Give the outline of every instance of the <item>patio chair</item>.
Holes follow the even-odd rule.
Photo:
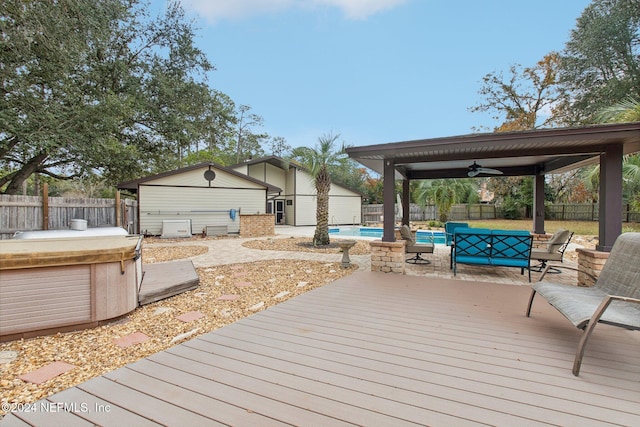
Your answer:
[[[405,248],[405,253],[410,254],[415,254],[412,258],[406,259],[406,263],[421,264],[428,264],[431,262],[421,256],[424,253],[433,253],[435,247],[433,243],[433,237],[430,237],[431,241],[430,243],[417,243],[408,225],[405,224],[401,226],[400,232],[402,239],[406,241]]]
[[[544,298],[576,327],[584,331],[578,345],[572,371],[575,376],[579,375],[582,360],[586,344],[597,323],[603,323],[632,330],[640,330],[640,233],[624,233],[617,238],[598,278],[592,287],[583,287],[542,281],[549,266],[545,268],[541,280],[533,285],[526,313],[529,318],[535,294],[539,294]],[[559,268],[578,269],[566,266],[557,266]],[[581,274],[588,274],[582,270]]]
[[[574,233],[568,230],[558,229],[546,243],[546,250],[532,250],[530,259],[540,261],[537,265],[532,266],[530,270],[541,272],[547,266],[547,262],[552,261],[556,261],[563,262],[563,255]],[[551,266],[547,273],[560,273],[560,270]]]
[[[444,224],[445,232],[445,242],[446,246],[451,246],[454,241],[453,237],[455,232],[455,228],[469,228],[468,223],[464,222],[453,222],[449,221]]]

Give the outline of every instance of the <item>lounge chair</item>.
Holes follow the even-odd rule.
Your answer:
[[[431,237],[432,242],[428,243],[420,244],[417,243],[409,227],[406,224],[401,227],[400,231],[402,239],[406,241],[405,248],[405,253],[410,254],[415,254],[413,258],[406,259],[406,263],[421,264],[429,264],[430,260],[424,259],[421,255],[424,253],[433,253],[434,249],[433,238]]]
[[[532,270],[540,272],[547,266],[547,262],[554,261],[563,262],[563,255],[574,233],[568,230],[560,229],[553,234],[553,235],[546,243],[546,249],[542,250],[532,250],[530,259],[540,261],[537,265],[531,267]],[[547,271],[550,273],[558,273],[561,271],[553,266]]]
[[[535,294],[539,294],[570,321],[574,326],[584,331],[580,340],[574,361],[572,372],[575,376],[579,375],[582,360],[586,344],[595,326],[599,322],[632,330],[640,330],[640,233],[624,233],[617,238],[598,278],[592,287],[581,287],[541,281],[550,265],[545,268],[541,280],[533,285],[526,314],[529,318]],[[561,268],[577,269],[567,266],[557,266]]]

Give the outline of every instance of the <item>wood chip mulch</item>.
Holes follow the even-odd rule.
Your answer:
[[[182,342],[234,322],[254,313],[350,274],[357,269],[356,264],[344,270],[337,261],[333,263],[292,260],[271,260],[258,262],[199,268],[200,286],[196,289],[137,309],[125,318],[111,324],[97,328],[0,344],[0,353],[17,352],[17,359],[0,365],[0,403],[19,404],[34,402]],[[194,256],[206,252],[207,248],[194,241],[192,245],[172,245],[143,248],[143,262],[157,262]],[[26,382],[18,377],[56,361],[72,364],[75,368],[40,384]],[[337,252],[340,248],[306,248],[299,245],[304,239],[285,239],[251,240],[247,245],[264,246],[264,249],[328,251]],[[117,344],[123,336],[139,333],[149,336],[148,340],[123,348]],[[190,312],[201,312],[205,316],[189,322],[180,321],[176,317]],[[364,242],[349,253],[368,253],[368,243]],[[0,411],[1,419],[5,411]],[[366,249],[358,248],[366,245]]]

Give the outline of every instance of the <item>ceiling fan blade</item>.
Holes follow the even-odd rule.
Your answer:
[[[478,167],[477,169],[479,173],[491,174],[498,175],[502,175],[503,173],[502,171],[495,169],[490,168]]]
[[[470,170],[468,173],[468,177],[473,177],[477,176],[480,172],[480,171],[476,169],[477,170]]]

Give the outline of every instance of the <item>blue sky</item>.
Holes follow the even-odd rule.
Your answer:
[[[481,99],[478,94],[483,76],[494,71],[507,71],[512,63],[531,67],[547,53],[562,50],[577,19],[590,0],[218,0],[182,0],[182,4],[199,29],[196,42],[217,69],[208,77],[211,87],[227,94],[238,104],[248,105],[264,119],[264,130],[271,135],[284,137],[291,146],[314,146],[319,136],[331,132],[340,134],[346,144],[357,146],[472,133],[474,128],[485,127],[492,129],[498,124],[487,115],[468,112]],[[162,7],[166,0],[152,0],[153,6]]]

